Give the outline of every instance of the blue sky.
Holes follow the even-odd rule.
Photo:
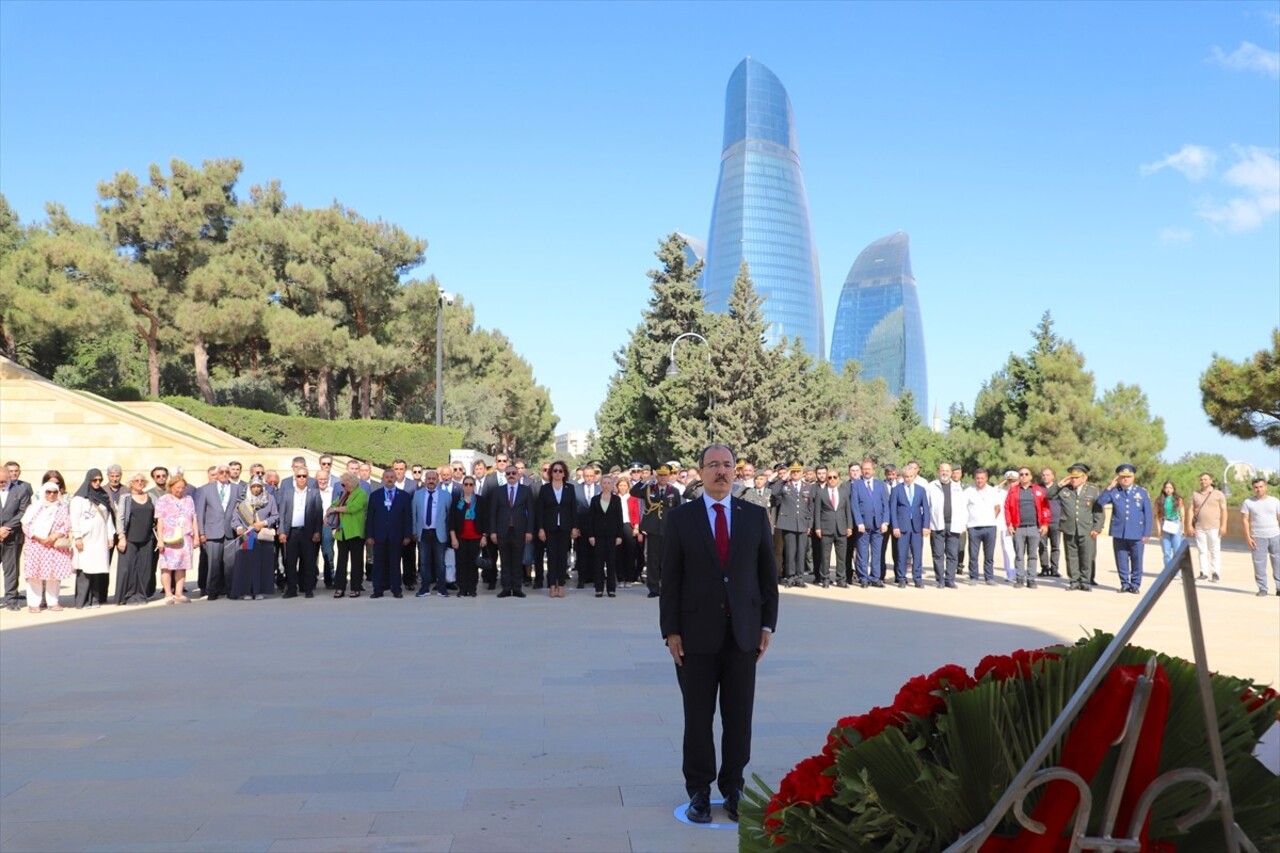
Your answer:
[[[550,390],[562,429],[591,427],[620,347],[643,311],[656,243],[674,229],[705,238],[719,162],[725,85],[736,63],[751,54],[780,76],[792,99],[822,274],[828,343],[840,286],[860,249],[899,228],[910,232],[928,346],[930,405],[971,404],[979,387],[1013,351],[1024,352],[1042,311],[1052,310],[1059,333],[1077,342],[1102,389],[1121,381],[1140,384],[1169,432],[1166,459],[1201,449],[1276,468],[1278,455],[1259,443],[1225,439],[1209,426],[1199,405],[1198,378],[1214,351],[1238,360],[1267,345],[1280,319],[1280,3],[444,3],[4,3],[0,4],[0,188],[25,221],[41,219],[45,200],[61,201],[76,218],[92,219],[96,183],[123,169],[144,175],[150,163],[238,156],[246,165],[241,188],[279,178],[292,201],[318,207],[337,199],[368,217],[389,220],[430,243],[422,269],[475,305],[479,324],[504,331]]]

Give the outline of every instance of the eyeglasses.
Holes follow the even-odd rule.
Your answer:
[[[469,487],[474,487],[476,481],[472,480],[464,480],[463,483],[464,488]]]
[[[102,482],[102,478],[100,477],[90,478],[90,483],[100,483]]]
[[[309,476],[308,475],[304,473],[298,473],[294,475],[296,479],[305,479]]]
[[[321,467],[332,467],[332,461],[326,462],[322,461],[319,463]]]
[[[505,475],[509,479],[516,479],[518,476],[516,472],[510,472]]]
[[[508,462],[508,459],[504,457],[499,457],[495,459],[496,464],[497,463],[504,463]]]
[[[452,468],[452,473],[460,473],[464,472],[465,469],[462,467],[456,467]]]

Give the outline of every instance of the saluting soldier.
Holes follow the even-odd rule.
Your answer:
[[[806,586],[803,577],[807,538],[812,525],[812,504],[809,486],[803,480],[804,469],[797,461],[789,465],[789,479],[774,483],[772,501],[777,510],[776,527],[783,535],[783,585],[802,588]]]
[[[1089,466],[1078,461],[1067,469],[1067,475],[1059,482],[1046,487],[1047,495],[1060,509],[1059,530],[1064,539],[1069,590],[1091,591],[1096,557],[1096,539],[1102,529],[1105,515],[1097,500],[1100,495],[1099,489],[1088,482]]]
[[[669,482],[671,470],[666,464],[657,469],[656,478],[636,485],[631,489],[630,495],[639,499],[642,514],[639,527],[644,539],[648,592],[648,598],[656,598],[660,596],[663,547],[663,529],[666,513],[680,505],[681,495]]]
[[[1136,467],[1130,463],[1123,463],[1116,468],[1116,475],[1102,492],[1097,501],[1099,507],[1109,504],[1114,508],[1109,530],[1112,537],[1116,563],[1121,585],[1120,592],[1138,593],[1143,573],[1143,554],[1145,539],[1152,529],[1153,509],[1149,495],[1144,488],[1135,484]]]

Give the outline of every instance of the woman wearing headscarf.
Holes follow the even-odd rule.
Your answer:
[[[347,594],[348,578],[348,565],[350,568],[350,597],[359,597],[363,591],[363,581],[365,538],[365,527],[368,499],[368,495],[360,486],[359,478],[349,470],[340,477],[341,491],[331,505],[326,522],[333,527],[337,551],[334,598],[341,598]]]
[[[230,598],[234,600],[247,599],[261,600],[274,590],[275,546],[275,531],[278,527],[279,513],[274,497],[268,493],[264,479],[254,476],[237,508],[234,529],[240,541],[236,556]]]
[[[118,561],[115,596],[116,605],[140,605],[149,602],[148,583],[153,580],[152,557],[156,550],[154,527],[155,514],[153,501],[147,490],[146,476],[139,471],[131,477],[128,485],[129,491],[119,497],[116,506],[116,516],[119,520],[117,552],[121,555]]]
[[[62,611],[59,596],[61,581],[75,575],[71,557],[70,514],[66,504],[61,501],[61,491],[56,480],[50,478],[43,483],[39,491],[40,497],[32,500],[22,520],[25,543],[22,564],[23,572],[28,584],[28,613],[39,613],[42,599],[51,611]]]
[[[76,609],[99,607],[106,602],[109,582],[110,554],[115,538],[115,527],[110,498],[102,486],[104,478],[100,469],[89,469],[83,483],[72,498],[70,506],[70,519],[73,542],[73,563],[76,570]]]

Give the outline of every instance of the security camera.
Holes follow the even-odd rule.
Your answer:
[[[442,290],[439,293],[440,299],[446,306],[453,306],[455,302],[455,295],[446,291]]]

